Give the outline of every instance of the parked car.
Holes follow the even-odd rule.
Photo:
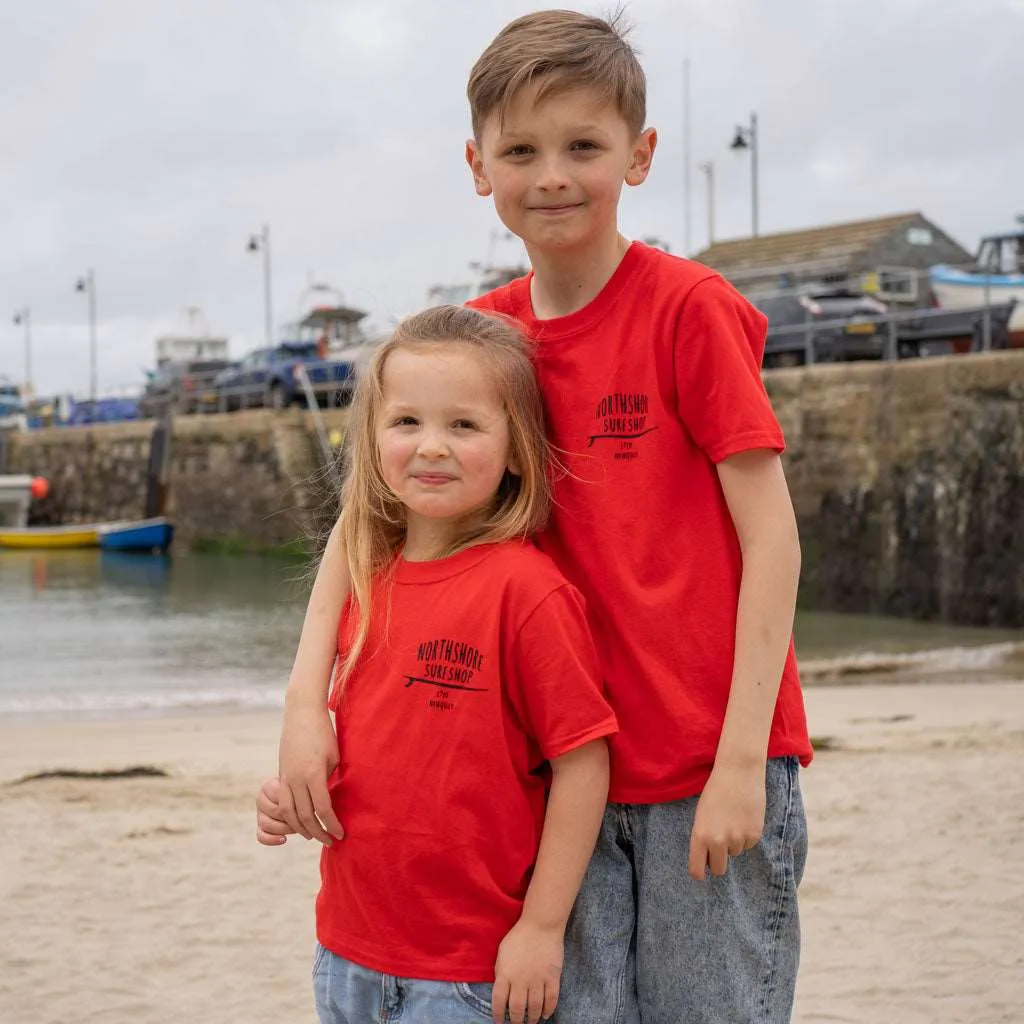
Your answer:
[[[809,295],[787,294],[753,299],[754,303],[768,318],[768,337],[764,359],[764,367],[798,365],[805,361],[806,331],[795,329],[821,321],[843,319],[846,323],[812,330],[815,362],[831,362],[855,359],[879,359],[885,353],[886,325],[873,323],[870,318],[882,316],[889,310],[885,304],[869,296],[851,292],[824,292]]]
[[[355,380],[356,367],[353,360],[321,358],[321,348],[317,342],[282,342],[272,347],[257,349],[245,356],[240,362],[218,374],[204,396],[203,406],[206,411],[231,411],[243,408],[264,407],[283,409],[293,405],[308,405],[303,379],[303,370],[319,405],[344,404],[350,399]]]
[[[139,414],[141,418],[153,418],[162,415],[168,410],[187,414],[199,411],[203,393],[219,372],[232,365],[227,359],[196,359],[182,362],[166,362],[160,365],[149,381],[139,401]]]

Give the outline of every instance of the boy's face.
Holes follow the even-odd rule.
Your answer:
[[[638,185],[646,179],[657,140],[653,128],[635,136],[614,105],[587,87],[552,94],[537,102],[538,83],[516,94],[500,122],[496,111],[484,123],[479,140],[469,140],[466,153],[478,195],[493,195],[497,213],[505,225],[535,252],[584,249],[617,233],[617,210],[622,184]]]

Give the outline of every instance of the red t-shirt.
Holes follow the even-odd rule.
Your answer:
[[[417,563],[397,561],[392,586],[378,585],[367,645],[340,698],[332,696],[339,737],[340,766],[330,781],[333,805],[347,835],[322,851],[316,934],[324,947],[360,965],[396,976],[453,981],[492,981],[498,944],[519,918],[541,837],[548,781],[545,762],[616,730],[615,717],[603,696],[581,596],[542,553],[526,542],[475,546],[446,559]],[[342,650],[352,625],[347,605],[338,633]]]
[[[740,547],[714,464],[748,449],[784,450],[784,439],[760,377],[766,319],[713,270],[634,242],[601,293],[585,308],[565,317],[538,321],[532,311],[529,277],[521,278],[470,303],[517,318],[537,344],[536,364],[548,412],[550,435],[570,471],[557,483],[555,513],[537,543],[584,595],[606,687],[621,730],[610,742],[612,760],[611,801],[652,804],[701,793],[713,765],[731,686],[741,566]],[[768,756],[798,755],[805,764],[812,756],[795,658],[791,643],[771,731]]]

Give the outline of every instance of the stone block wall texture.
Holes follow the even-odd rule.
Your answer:
[[[280,413],[262,410],[224,415],[180,417],[174,420],[169,469],[166,513],[176,524],[176,545],[217,544],[265,550],[303,539],[315,545],[337,513],[337,496],[308,416],[296,409]],[[24,472],[49,478],[51,495],[33,509],[34,522],[75,523],[142,518],[145,505],[147,468],[155,422],[143,421],[102,426],[43,430],[10,437],[6,446],[6,473]],[[344,411],[331,413],[331,429],[344,429]]]
[[[787,437],[786,469],[800,523],[804,557],[802,600],[806,606],[909,616],[961,623],[1024,626],[1024,350],[886,364],[857,363],[779,370],[766,374],[766,385]],[[168,513],[175,519],[181,544],[227,541],[264,549],[298,539],[322,539],[337,513],[337,488],[325,467],[310,416],[298,410],[178,418],[174,424]],[[152,422],[31,433],[8,439],[5,471],[47,475],[53,494],[35,512],[50,521],[72,522],[141,516]],[[344,432],[345,410],[327,413],[328,432]]]
[[[929,359],[890,364],[851,364],[816,367],[807,371],[781,370],[766,375],[766,385],[787,436],[786,469],[799,519],[804,556],[802,599],[808,606],[889,614],[981,625],[1024,626],[1024,351]]]

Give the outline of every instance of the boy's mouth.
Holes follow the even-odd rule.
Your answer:
[[[544,215],[555,215],[572,211],[582,207],[583,203],[575,203],[573,204],[563,204],[547,206],[536,206],[529,208],[534,212]]]

